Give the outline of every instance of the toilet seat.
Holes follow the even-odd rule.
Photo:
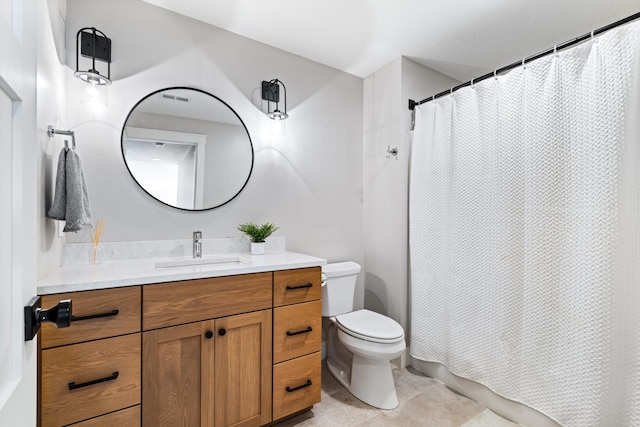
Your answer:
[[[340,330],[347,334],[359,339],[384,344],[390,344],[397,343],[404,340],[404,332],[402,326],[392,319],[381,314],[365,309],[363,309],[340,315],[336,317],[336,324]]]

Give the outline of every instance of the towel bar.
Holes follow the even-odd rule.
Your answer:
[[[52,125],[48,125],[47,132],[48,137],[52,137],[56,134],[62,135],[66,135],[71,136],[72,140],[72,147],[75,151],[76,145],[74,131],[68,130],[61,130],[55,129]],[[67,147],[68,148],[66,139],[65,141],[65,147]]]

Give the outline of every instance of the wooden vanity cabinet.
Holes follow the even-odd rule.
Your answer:
[[[192,426],[197,427],[262,426],[308,408],[320,401],[321,292],[320,285],[320,267],[250,274],[43,296],[43,306],[51,306],[61,299],[72,299],[74,319],[69,328],[60,329],[44,324],[40,339],[38,401],[40,427],[111,427],[117,425],[132,427]],[[70,383],[83,385],[78,389],[70,387]]]

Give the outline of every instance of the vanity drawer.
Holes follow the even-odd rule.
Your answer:
[[[139,286],[47,295],[42,296],[42,307],[47,308],[55,305],[61,300],[72,299],[72,319],[70,327],[57,329],[52,323],[43,323],[40,334],[41,345],[43,349],[92,340],[139,332],[141,323],[140,318],[141,289]]]
[[[306,356],[284,362],[274,365],[273,382],[273,419],[277,420],[281,418],[312,406],[312,405],[321,401],[321,353],[317,352]]]
[[[301,269],[276,271],[274,273],[274,291],[273,306],[276,307],[321,299],[321,267],[314,267]]]
[[[274,309],[273,349],[274,359],[274,363],[281,362],[321,350],[321,334],[322,320],[321,316],[322,308],[321,301],[315,301],[306,303],[291,305]]]
[[[102,416],[73,424],[69,427],[112,427],[116,426],[129,427],[140,427],[141,419],[141,414],[140,405],[122,410]]]
[[[101,415],[132,406],[141,404],[141,334],[135,334],[43,350],[41,354],[41,427],[65,425]]]
[[[254,311],[271,308],[272,300],[272,272],[260,273],[212,278],[148,285],[143,286],[143,329],[148,330]]]

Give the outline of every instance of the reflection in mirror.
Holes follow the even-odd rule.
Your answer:
[[[142,99],[130,112],[122,131],[122,151],[125,162],[133,178],[147,193],[164,204],[186,210],[200,210],[211,209],[226,204],[240,193],[249,179],[253,165],[253,147],[246,127],[236,112],[220,99],[201,90],[188,88],[170,88],[157,91]]]

